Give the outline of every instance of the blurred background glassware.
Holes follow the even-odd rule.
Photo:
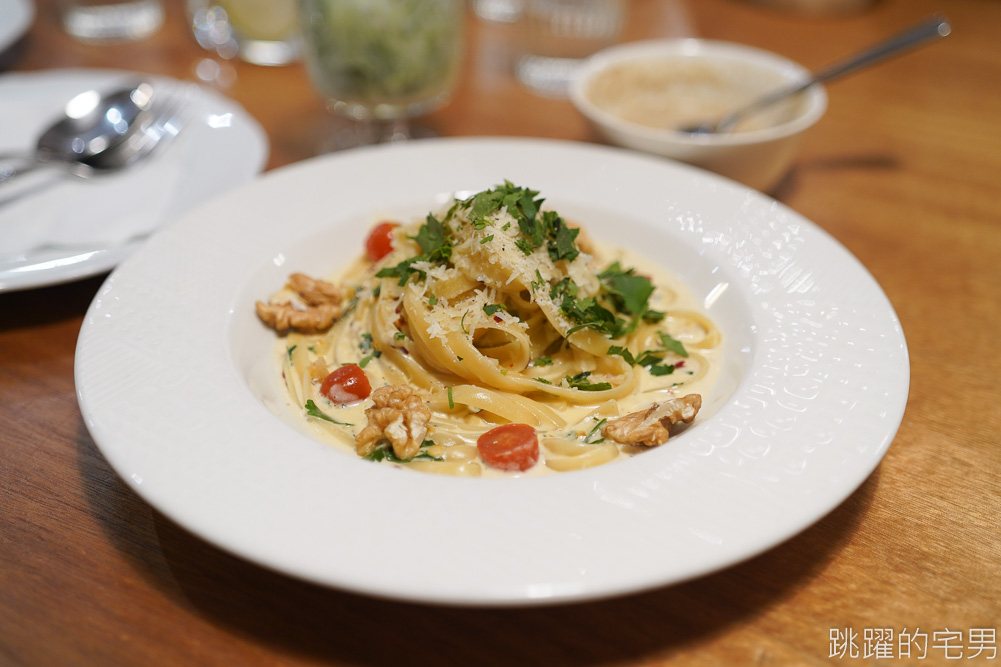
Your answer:
[[[296,0],[188,0],[188,12],[195,38],[202,47],[215,52],[221,57],[227,59],[237,58],[253,64],[268,66],[286,65],[297,60],[301,53],[301,41]]]
[[[88,43],[97,43],[135,41],[147,38],[159,30],[164,20],[164,10],[161,0],[65,0],[61,5],[61,19],[64,30],[71,36],[80,41]]]
[[[479,18],[489,22],[504,23],[512,23],[517,21],[521,18],[525,3],[525,0],[473,0],[473,8],[475,13]]]
[[[527,0],[522,19],[524,26],[525,52],[517,64],[517,76],[520,82],[532,91],[545,96],[566,97],[569,87],[584,59],[597,51],[615,44],[619,40],[625,22],[628,4],[626,0]]]
[[[335,138],[323,150],[333,150],[367,144],[411,139],[410,119],[430,112],[449,102],[461,68],[466,13],[464,0],[299,0],[304,44],[304,56],[311,83],[332,113],[352,120],[349,130]]]

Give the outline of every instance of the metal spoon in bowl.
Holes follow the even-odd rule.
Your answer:
[[[51,125],[39,136],[33,154],[0,156],[0,187],[22,174],[44,167],[61,167],[71,174],[83,177],[120,170],[145,157],[164,139],[177,133],[168,124],[175,121],[184,104],[179,96],[167,94],[148,81],[139,81],[105,94],[92,90],[77,95],[66,104],[62,117]]]
[[[903,51],[950,34],[951,26],[947,19],[940,15],[935,15],[931,19],[921,22],[908,30],[873,46],[865,51],[818,72],[805,81],[763,96],[750,104],[727,114],[715,121],[683,127],[678,131],[701,135],[726,133],[732,130],[737,123],[746,116],[757,112],[788,97],[799,93],[816,84],[825,82],[878,62]]]

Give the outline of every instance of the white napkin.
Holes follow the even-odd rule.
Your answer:
[[[38,248],[114,247],[150,233],[160,225],[179,176],[181,165],[171,158],[170,151],[165,151],[130,170],[85,180],[53,169],[24,176],[25,180],[31,179],[30,188],[12,182],[11,188],[17,187],[19,193],[10,199],[5,199],[0,189],[0,256],[18,255]]]
[[[56,167],[47,167],[12,179],[10,183],[0,185],[0,257],[10,257],[38,248],[61,247],[116,246],[150,233],[160,225],[170,197],[180,178],[182,167],[180,146],[170,145],[161,151],[156,151],[144,161],[124,171],[85,179],[71,175]],[[1,112],[4,130],[0,132],[0,154],[32,152],[35,139],[59,113],[59,103],[45,110],[44,104],[32,99],[33,104],[7,105]],[[184,138],[183,132],[173,143],[178,145]]]

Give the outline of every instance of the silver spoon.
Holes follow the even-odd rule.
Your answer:
[[[763,96],[750,104],[727,114],[715,121],[680,128],[679,131],[694,134],[712,134],[729,132],[743,118],[775,103],[803,91],[816,84],[825,82],[878,62],[903,51],[950,34],[951,26],[947,19],[940,15],[936,15],[930,19],[922,22],[906,31],[875,45],[867,50],[818,72],[805,81]]]
[[[116,171],[130,165],[149,154],[168,133],[163,131],[165,120],[179,113],[180,102],[171,100],[148,81],[139,81],[105,94],[92,90],[77,95],[66,104],[63,115],[39,136],[33,153],[25,155],[0,156],[0,186],[18,176],[44,167],[59,167],[76,176],[85,177]]]

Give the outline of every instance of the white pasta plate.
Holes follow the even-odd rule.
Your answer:
[[[692,167],[612,148],[544,140],[485,138],[430,140],[350,151],[289,166],[206,203],[158,233],[114,271],[96,296],[82,327],[75,364],[78,395],[86,425],[106,459],[135,492],[168,517],[209,542],[255,563],[321,585],[393,599],[462,605],[515,606],[559,603],[627,594],[687,580],[749,559],[798,533],[843,502],[872,472],[888,449],[902,418],[909,384],[908,354],[899,321],[877,282],[849,252],[812,222],[758,192]],[[291,271],[326,275],[359,253],[369,225],[384,216],[421,218],[453,194],[489,188],[506,180],[539,190],[547,204],[586,227],[593,238],[650,256],[686,282],[724,334],[721,378],[695,423],[657,449],[599,467],[548,476],[495,479],[446,478],[371,463],[309,438],[271,407],[279,387],[268,360],[274,335],[256,319],[253,304],[279,287]]]

